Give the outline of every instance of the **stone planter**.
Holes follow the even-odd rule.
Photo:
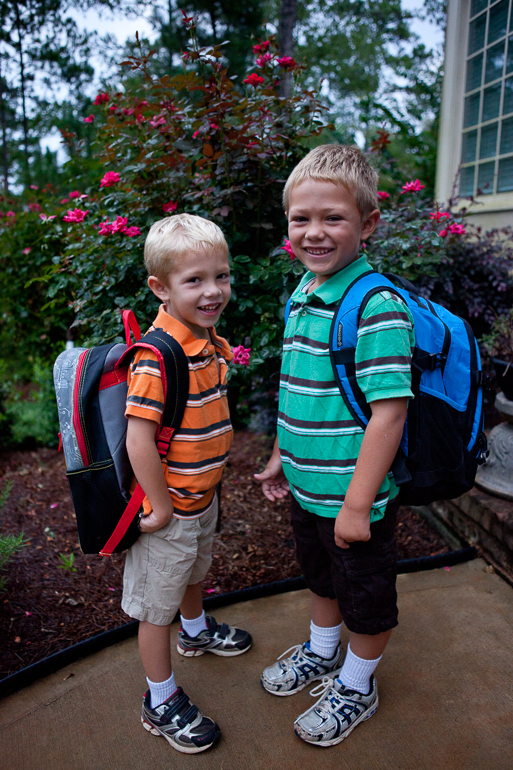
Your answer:
[[[496,396],[495,407],[505,417],[506,421],[494,427],[490,432],[488,439],[489,456],[486,462],[478,468],[476,479],[476,485],[488,493],[507,500],[513,501],[513,400],[508,399],[505,393],[501,392]]]

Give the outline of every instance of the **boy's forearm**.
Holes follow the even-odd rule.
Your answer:
[[[163,471],[162,462],[156,446],[155,439],[156,424],[149,420],[130,416],[128,424],[127,437],[126,443],[128,455],[137,480],[147,496],[154,511],[162,513],[170,517],[173,512],[173,506]]]
[[[356,515],[368,518],[373,503],[386,475],[389,471],[398,449],[402,437],[407,408],[407,398],[371,402],[372,416],[367,426],[362,442],[354,473],[345,498],[344,507]]]

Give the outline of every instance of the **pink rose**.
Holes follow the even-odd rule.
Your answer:
[[[123,233],[129,237],[134,237],[142,234],[139,228],[135,226],[131,226],[133,227],[126,228]]]
[[[377,194],[378,199],[383,201],[390,197],[390,194],[384,191],[378,191]]]
[[[290,256],[291,260],[295,260],[296,256],[292,249],[290,241],[288,239],[284,239],[284,246],[282,247]]]
[[[287,70],[292,70],[297,66],[297,62],[292,57],[288,56],[283,57],[279,58],[278,57],[277,62],[280,67]]]
[[[86,123],[93,123],[94,121],[94,115],[92,114],[87,117],[83,118],[83,122]]]
[[[415,192],[425,188],[425,185],[422,185],[418,179],[417,180],[408,182],[407,184],[402,187],[402,194],[409,192]]]
[[[242,344],[238,346],[233,348],[233,356],[234,354],[233,362],[245,366],[249,365],[249,360],[251,348],[246,349]]]
[[[174,211],[177,209],[178,203],[176,202],[170,201],[167,203],[162,205],[162,208],[165,213],[169,213]]]
[[[74,210],[68,210],[67,214],[63,217],[63,221],[68,222],[79,222],[83,221],[89,211],[83,211],[77,208]]]
[[[120,174],[117,172],[108,171],[101,180],[100,187],[109,187],[114,185],[120,181]]]
[[[260,55],[256,60],[256,65],[260,67],[263,67],[273,59],[272,54],[268,53],[267,53]]]
[[[105,220],[107,221],[100,223],[99,230],[99,234],[104,236],[109,234],[112,233],[112,226],[109,222],[109,220]]]

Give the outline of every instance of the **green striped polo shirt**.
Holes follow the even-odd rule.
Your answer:
[[[364,431],[354,420],[338,389],[329,356],[328,339],[333,316],[341,296],[353,280],[371,268],[362,255],[307,295],[303,289],[316,277],[312,272],[307,272],[292,296],[291,312],[285,330],[281,371],[278,428],[279,445],[284,471],[294,495],[303,508],[325,517],[336,517],[344,501],[359,452]],[[371,297],[360,322],[356,352],[356,374],[358,383],[368,402],[388,398],[411,397],[411,357],[414,344],[413,319],[406,305],[393,294],[385,291]],[[390,471],[382,483],[371,510],[371,522],[382,518],[387,503],[399,493]]]

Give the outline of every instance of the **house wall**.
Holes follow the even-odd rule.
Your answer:
[[[445,48],[445,71],[442,95],[441,114],[437,168],[436,197],[440,204],[445,204],[451,199],[458,198],[456,208],[468,207],[471,202],[469,198],[459,197],[466,82],[467,54],[469,43],[469,26],[472,0],[449,0]],[[513,190],[476,195],[470,209],[470,221],[486,228],[513,225]],[[511,76],[510,63],[513,59],[513,0],[509,0],[509,31],[505,38],[510,45],[504,71]],[[479,143],[476,153],[479,162],[481,152]],[[489,13],[500,4],[496,3],[490,5]],[[476,14],[476,0],[473,1],[472,8]],[[497,163],[495,169],[495,186],[497,183]],[[481,109],[485,97],[481,91]],[[479,141],[482,130],[480,117],[479,130]],[[500,153],[502,146],[500,141],[497,146]]]

